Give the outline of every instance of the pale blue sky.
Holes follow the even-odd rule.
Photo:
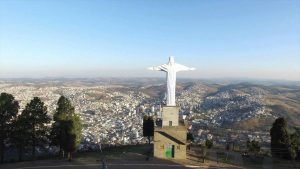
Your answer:
[[[197,68],[197,71],[178,74],[183,77],[206,78],[256,78],[277,79],[300,80],[300,0],[294,0],[206,0],[187,1],[183,0],[111,0],[104,1],[89,0],[0,0],[0,77],[90,77],[113,76],[163,76],[163,73],[147,71],[147,67],[166,63],[169,56],[173,55],[178,63]]]

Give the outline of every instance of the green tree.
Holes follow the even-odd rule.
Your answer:
[[[66,97],[62,96],[61,96],[58,101],[57,103],[57,107],[53,117],[54,123],[52,124],[50,137],[51,143],[51,145],[59,146],[59,155],[62,155],[64,158],[64,152],[62,148],[63,138],[62,132],[63,128],[63,123],[66,117],[71,115],[74,114],[75,110],[71,103]]]
[[[209,149],[213,147],[213,141],[208,139],[208,140],[205,141],[205,147],[207,147]]]
[[[47,140],[48,129],[47,125],[50,121],[50,117],[47,114],[47,108],[42,101],[38,97],[34,97],[26,106],[21,115],[20,114],[21,121],[26,121],[26,124],[24,124],[23,128],[26,129],[24,134],[28,134],[30,137],[29,141],[32,148],[32,158],[35,159],[36,153],[36,147],[41,146],[45,144]]]
[[[187,140],[193,142],[194,141],[194,137],[192,133],[190,132],[188,132],[187,135]]]
[[[292,147],[291,145],[292,150],[289,151],[291,151],[293,156],[292,155],[292,159],[298,158],[299,160],[300,158],[300,127],[295,127],[295,131],[292,135],[291,133],[291,141]]]
[[[59,126],[61,122],[55,121],[56,122],[52,123],[50,134],[49,136],[50,144],[49,146],[58,146],[59,148],[59,156],[61,156],[63,154],[62,145],[61,146],[62,142],[61,140],[62,140],[61,136],[62,136],[60,128],[59,127],[61,126]]]
[[[16,116],[18,112],[19,108],[19,106],[18,101],[15,100],[13,96],[13,95],[6,93],[1,93],[0,98],[0,150],[1,162],[2,164],[4,160],[5,142],[7,140],[9,136],[8,134],[11,132],[12,126],[11,128],[12,122],[12,121]]]
[[[22,161],[22,157],[24,152],[24,150],[27,144],[29,143],[28,140],[30,140],[29,134],[28,134],[27,130],[29,127],[27,122],[26,119],[22,118],[22,116],[18,116],[13,122],[13,127],[10,138],[11,138],[11,142],[13,147],[17,149],[18,156],[18,160],[21,161]]]
[[[57,104],[57,108],[53,118],[54,122],[52,126],[51,135],[51,141],[52,145],[56,145],[60,147],[60,155],[62,154],[64,158],[64,152],[67,152],[69,161],[73,160],[72,159],[72,154],[77,148],[80,143],[81,139],[82,125],[79,116],[75,114],[75,110],[70,101],[70,100],[63,96],[61,96],[58,101]]]
[[[62,137],[63,139],[62,144],[64,151],[68,153],[68,160],[71,161],[72,159],[72,154],[78,147],[80,143],[82,135],[82,126],[81,121],[78,115],[74,114],[71,114],[73,115],[67,117],[66,119],[62,121]]]
[[[271,148],[272,156],[275,157],[288,159],[291,158],[290,155],[290,151],[289,149],[291,145],[291,142],[290,137],[287,130],[287,124],[284,118],[280,117],[281,118],[277,118],[273,124],[271,130],[270,128],[271,144]]]
[[[249,139],[247,142],[247,145],[248,151],[254,153],[256,156],[260,151],[261,147],[258,141],[254,140],[250,141]]]
[[[288,148],[289,157],[291,160],[295,160],[295,159],[297,155],[296,149],[295,148],[291,146],[291,147]]]
[[[150,140],[152,136],[153,138],[154,132],[154,121],[152,117],[148,116],[145,115],[143,119],[143,136],[146,137],[147,137],[148,141],[149,145],[150,144]]]

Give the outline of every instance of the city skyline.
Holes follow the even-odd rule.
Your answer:
[[[300,2],[295,0],[285,1],[216,1],[191,1],[187,2],[181,1],[86,1],[79,0],[75,1],[34,1],[2,0],[0,6],[0,78],[31,77],[35,78],[44,77],[164,77],[161,73],[148,71],[147,67],[160,63],[167,63],[168,56],[174,56],[177,62],[197,68],[197,70],[189,73],[179,73],[178,77],[197,78],[248,78],[294,80],[300,81],[300,8]]]

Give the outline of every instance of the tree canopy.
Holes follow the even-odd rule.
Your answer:
[[[75,110],[70,101],[70,100],[63,96],[62,96],[58,99],[56,111],[53,118],[55,122],[53,123],[51,133],[52,144],[54,145],[58,145],[60,148],[60,155],[62,152],[67,152],[69,160],[73,159],[72,158],[72,153],[77,149],[82,137],[81,134],[82,126],[81,121],[78,115],[75,114]]]
[[[150,139],[154,134],[154,121],[152,117],[150,116],[144,116],[143,121],[143,136],[148,138],[148,141],[150,145]]]
[[[255,154],[258,154],[260,151],[261,147],[258,141],[254,140],[250,141],[249,139],[247,142],[247,147],[249,152],[251,152]]]
[[[19,108],[19,102],[14,99],[13,95],[6,93],[1,93],[0,96],[0,149],[1,163],[3,163],[4,159],[5,144],[4,143],[8,138],[9,137],[9,133],[11,133],[12,127],[12,121],[16,116],[18,112]]]
[[[50,118],[48,115],[47,108],[41,100],[40,98],[36,97],[34,97],[26,106],[19,118],[20,118],[25,133],[23,134],[27,134],[31,138],[29,139],[32,149],[32,155],[33,159],[35,159],[36,147],[44,145],[46,143],[47,139],[46,135],[47,135],[49,129],[46,125],[50,122]]]
[[[194,137],[192,133],[191,132],[187,132],[187,140],[193,142],[194,141]]]
[[[30,135],[27,130],[27,128],[28,128],[27,123],[26,119],[21,117],[22,116],[18,116],[13,122],[13,128],[11,132],[11,135],[10,140],[11,138],[12,147],[16,148],[18,155],[19,162],[20,161],[22,161],[22,157],[26,146],[27,145],[31,142],[29,142],[30,138]],[[26,127],[23,126],[27,126],[27,127]]]
[[[289,159],[290,157],[290,148],[291,142],[289,134],[287,128],[287,124],[284,118],[280,117],[281,118],[277,118],[273,124],[271,130],[270,128],[271,144],[271,148],[272,156],[275,157]]]
[[[294,152],[292,153],[296,153],[292,155],[295,155],[291,157],[294,158],[292,159],[297,158],[299,161],[300,157],[300,127],[295,127],[295,131],[292,135],[291,133],[291,143],[292,145],[291,146],[293,150],[294,148]]]
[[[213,141],[208,139],[205,141],[205,146],[209,149],[213,147]]]

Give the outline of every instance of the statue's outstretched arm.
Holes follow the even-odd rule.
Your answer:
[[[150,67],[147,69],[151,70],[164,71],[168,71],[168,68],[166,64],[162,64],[164,65]]]
[[[195,70],[195,68],[191,68],[180,64],[175,63],[176,71],[184,71]]]

